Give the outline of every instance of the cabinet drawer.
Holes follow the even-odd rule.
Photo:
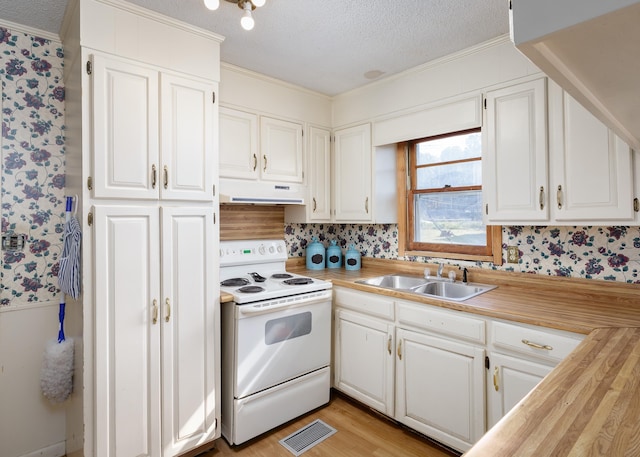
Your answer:
[[[348,289],[338,288],[334,288],[334,304],[341,307],[359,311],[367,314],[384,318],[390,320],[394,320],[394,307],[392,299],[381,295],[377,295],[364,292],[360,292]]]
[[[479,343],[485,343],[485,321],[481,319],[477,319],[461,315],[455,311],[449,311],[438,309],[425,305],[399,301],[397,310],[399,323],[436,332],[447,335]]]
[[[542,329],[536,329],[523,326],[498,322],[492,322],[491,340],[493,346],[557,363],[566,357],[573,349],[579,345],[583,338],[581,335],[561,334],[550,330]]]

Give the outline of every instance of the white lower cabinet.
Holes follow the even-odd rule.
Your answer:
[[[338,309],[335,315],[335,387],[345,393],[365,404],[385,414],[394,416],[394,324],[390,322],[346,310]]]
[[[456,311],[432,310],[430,306],[395,300],[389,297],[334,287],[335,319],[334,363],[334,387],[352,397],[430,437],[461,451],[467,450],[484,432],[484,346],[472,343],[477,340],[484,342],[484,320],[465,317]],[[425,331],[431,325],[441,333]],[[412,320],[415,325],[403,325],[408,320]]]
[[[216,390],[219,368],[217,323],[219,319],[217,283],[210,281],[216,270],[215,257],[213,207],[105,206],[94,206],[95,254],[95,435],[97,456],[155,456],[172,457],[215,439],[219,412],[219,394]]]
[[[492,353],[489,357],[490,362],[487,385],[487,427],[491,428],[521,400],[552,370],[553,366],[545,365],[521,358],[512,357],[497,353]]]
[[[334,356],[334,387],[361,402],[389,416],[413,429],[464,453],[489,429],[521,400],[563,359],[582,342],[582,335],[534,326],[494,320],[439,307],[341,287],[334,287],[335,323]]]
[[[490,347],[487,377],[487,424],[490,429],[521,400],[562,360],[579,345],[584,337],[576,334],[526,325],[495,321],[490,321],[489,343]]]

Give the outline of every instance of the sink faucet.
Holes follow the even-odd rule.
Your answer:
[[[439,278],[443,277],[442,276],[444,265],[443,263],[438,263],[437,273],[437,277]]]

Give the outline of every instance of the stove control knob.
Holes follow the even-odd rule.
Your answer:
[[[258,250],[261,255],[264,255],[265,253],[265,247],[264,245],[260,245],[259,249]]]
[[[277,251],[278,253],[282,253],[283,251],[283,247],[280,245],[277,246]]]
[[[275,250],[273,246],[270,246],[269,249],[269,253],[272,254],[273,254]]]
[[[223,257],[224,255],[224,250],[222,249],[220,249],[220,257]]]

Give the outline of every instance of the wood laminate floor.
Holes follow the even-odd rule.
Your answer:
[[[314,447],[303,453],[303,457],[361,457],[453,457],[459,455],[440,446],[411,431],[392,422],[340,394],[333,392],[330,403],[326,406],[305,415],[300,418],[239,446],[230,447],[223,437],[216,441],[216,449],[203,453],[198,457],[290,457],[294,455],[281,445],[279,441],[315,420],[320,419],[333,428],[338,429],[336,433]]]

